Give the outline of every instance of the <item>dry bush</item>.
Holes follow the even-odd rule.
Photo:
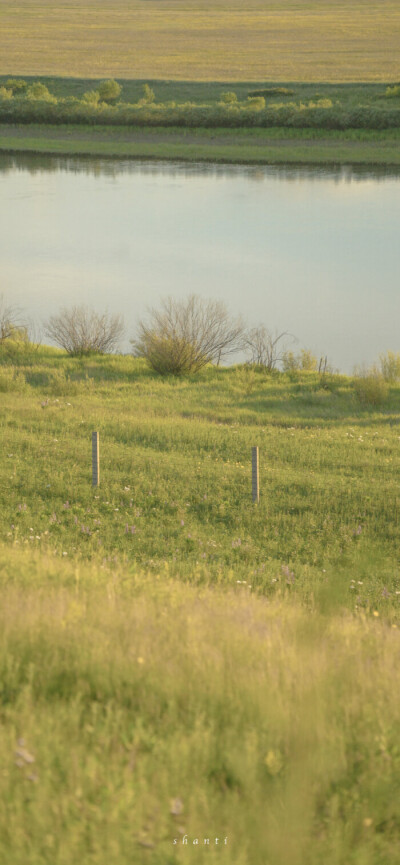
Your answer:
[[[124,332],[122,316],[112,316],[108,313],[99,314],[83,305],[68,308],[63,308],[58,315],[54,315],[49,318],[44,327],[45,334],[70,355],[87,355],[91,353],[109,353],[115,351],[119,344]]]
[[[271,370],[281,363],[287,353],[285,345],[282,341],[285,337],[293,337],[286,332],[272,334],[264,325],[253,328],[247,331],[244,338],[244,346],[248,356],[249,362],[256,365],[265,367],[267,370]]]
[[[6,303],[3,295],[0,295],[0,343],[4,343],[7,339],[15,339],[19,331],[21,331],[24,327],[20,319],[20,311],[18,308]]]
[[[241,319],[232,319],[223,303],[210,300],[204,300],[192,294],[187,300],[180,301],[168,298],[162,302],[160,309],[149,309],[148,322],[141,320],[138,325],[137,339],[131,340],[135,356],[144,357],[153,369],[162,374],[182,375],[197,371],[208,363],[215,362],[219,363],[221,359],[243,348],[244,326]]]

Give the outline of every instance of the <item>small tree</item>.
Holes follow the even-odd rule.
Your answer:
[[[108,79],[100,84],[98,88],[99,97],[101,101],[110,104],[115,103],[118,99],[122,91],[122,87],[118,82],[113,79]]]
[[[144,357],[153,369],[162,374],[182,375],[197,371],[208,363],[215,362],[219,363],[222,358],[241,349],[243,345],[244,327],[241,319],[232,319],[223,303],[210,300],[204,300],[192,294],[187,300],[178,301],[170,298],[163,301],[160,309],[150,309],[148,321],[139,320],[137,337],[132,342],[134,355]]]
[[[250,363],[264,367],[268,370],[275,368],[283,359],[286,353],[285,345],[281,340],[291,335],[286,332],[272,334],[265,326],[262,325],[251,329],[245,335],[244,344]]]
[[[44,326],[44,332],[49,337],[59,346],[67,351],[71,355],[86,355],[92,353],[109,353],[115,351],[124,333],[123,321],[121,316],[112,316],[107,313],[99,314],[83,305],[69,308],[64,307],[58,315],[51,316]]]

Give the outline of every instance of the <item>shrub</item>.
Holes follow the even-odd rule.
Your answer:
[[[0,344],[3,344],[7,340],[15,338],[19,330],[24,328],[20,321],[20,310],[6,303],[3,295],[0,295]]]
[[[386,382],[394,382],[400,379],[400,353],[389,351],[385,354],[387,355],[381,354],[379,358],[381,371],[381,372]]]
[[[118,82],[113,79],[109,79],[104,81],[99,85],[98,90],[100,101],[110,104],[115,103],[118,99],[122,91],[122,87]]]
[[[83,305],[68,309],[64,307],[58,315],[51,316],[45,325],[45,332],[57,345],[66,350],[68,354],[81,356],[93,353],[105,353],[114,351],[118,346],[124,330],[122,318],[118,316],[112,316],[107,313],[101,315]]]
[[[13,95],[12,90],[3,86],[1,87],[0,88],[0,99],[4,100],[7,99],[11,99]]]
[[[232,104],[237,103],[238,99],[236,93],[231,91],[221,93],[220,99],[220,102],[224,104]]]
[[[368,369],[362,368],[356,368],[354,378],[354,389],[359,402],[363,405],[377,407],[383,404],[388,394],[388,385],[382,374],[375,365]]]
[[[139,103],[143,105],[151,104],[155,102],[155,94],[153,90],[147,83],[143,85],[143,95]]]
[[[393,98],[400,97],[400,85],[396,85],[392,86],[388,86],[386,90],[385,95],[387,98]]]
[[[40,82],[36,82],[29,86],[26,92],[26,95],[29,100],[39,100],[55,104],[57,103],[57,98],[51,94],[46,86]]]
[[[261,97],[248,97],[246,107],[256,111],[260,111],[264,109],[266,104],[265,102],[265,98],[260,96]]]
[[[314,371],[318,369],[318,363],[317,359],[310,350],[305,349],[301,349],[301,351],[296,355],[291,351],[284,352],[282,360],[282,367],[285,372],[292,372],[297,370],[310,371]]]
[[[286,336],[290,336],[286,332],[272,334],[265,326],[261,325],[247,331],[244,337],[244,346],[248,356],[250,363],[263,367],[268,370],[272,370],[281,362],[287,353],[281,340]]]
[[[100,100],[100,95],[99,91],[95,90],[91,90],[84,93],[82,98],[82,102],[90,105],[97,106]]]
[[[279,95],[294,95],[295,91],[284,87],[271,87],[257,90],[249,91],[248,94],[249,97],[257,97],[261,96],[263,97]]]
[[[27,83],[25,80],[21,79],[9,78],[6,83],[6,87],[12,91],[13,95],[23,94],[27,89]]]
[[[232,320],[223,303],[211,300],[207,301],[193,295],[186,300],[178,301],[169,298],[163,301],[160,310],[150,309],[148,322],[139,321],[137,339],[131,341],[135,356],[144,357],[152,368],[161,374],[182,375],[197,371],[207,364],[215,361],[219,363],[222,358],[242,348],[243,344],[244,327],[240,319]]]

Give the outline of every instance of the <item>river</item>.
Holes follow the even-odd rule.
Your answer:
[[[265,324],[272,332],[288,331],[298,339],[291,349],[309,348],[318,357],[327,355],[333,367],[349,373],[355,364],[370,363],[387,350],[400,351],[400,173],[390,169],[246,167],[4,155],[0,157],[0,294],[39,323],[62,307],[84,302],[98,310],[124,314],[127,335],[121,350],[129,351],[129,338],[134,336],[136,323],[150,305],[157,305],[163,296],[182,298],[192,293],[224,301],[232,314],[242,313],[249,325]]]

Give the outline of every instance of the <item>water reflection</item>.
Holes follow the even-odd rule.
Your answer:
[[[129,175],[181,177],[206,176],[217,178],[245,177],[255,182],[262,182],[268,179],[284,180],[291,181],[328,179],[340,182],[344,181],[349,182],[363,180],[392,180],[400,177],[400,166],[369,165],[344,165],[336,166],[292,164],[286,165],[262,166],[175,162],[171,161],[120,159],[84,157],[62,157],[37,154],[0,154],[0,173],[5,175],[25,170],[31,175],[65,172],[76,174],[82,173],[95,177],[101,176],[115,178],[121,175]]]

